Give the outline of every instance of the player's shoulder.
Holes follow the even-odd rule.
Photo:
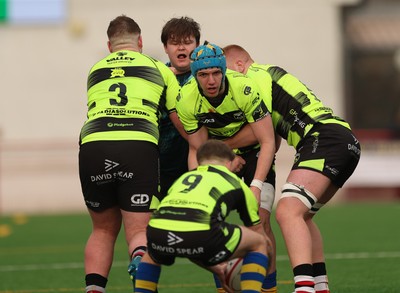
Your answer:
[[[228,81],[237,82],[245,80],[248,78],[245,74],[229,69],[227,69],[225,74]]]
[[[163,62],[149,55],[141,53],[142,57],[147,59],[148,60],[153,64],[163,73],[171,74],[172,73],[174,75],[170,68]]]
[[[227,181],[231,185],[237,185],[238,187],[242,185],[242,182],[246,187],[246,185],[243,180],[225,166],[221,165],[209,165],[209,171],[212,171],[213,174],[218,175],[216,178],[219,178],[220,182]],[[217,170],[219,171],[214,171]]]
[[[253,81],[249,76],[242,73],[227,69],[226,73],[226,77],[228,80],[229,84],[233,86],[238,85],[246,84],[247,83],[252,84],[253,82]]]
[[[231,70],[227,70],[227,72],[226,76],[228,80],[229,88],[231,94],[235,97],[244,95],[248,95],[254,90],[252,89],[258,88],[256,83],[253,79],[248,76],[238,72]]]
[[[186,96],[190,96],[194,94],[199,92],[197,83],[195,78],[193,77],[189,77],[189,79],[181,86],[180,95],[182,97]]]
[[[97,62],[92,66],[91,71],[103,68],[122,68],[132,66],[144,66],[155,67],[154,64],[158,62],[153,58],[149,56],[136,51],[128,50],[122,50],[120,51],[113,52],[103,58]]]
[[[247,75],[251,77],[258,76],[272,75],[274,71],[284,71],[283,69],[278,66],[269,64],[261,64],[253,62],[249,67],[246,74]]]
[[[192,75],[188,77],[188,78],[182,87],[182,89],[187,90],[189,90],[193,88],[197,88],[197,83],[195,78]]]

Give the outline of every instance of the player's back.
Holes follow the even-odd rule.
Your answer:
[[[87,88],[88,94],[88,119],[81,132],[82,143],[99,140],[127,140],[134,139],[150,141],[157,143],[159,135],[158,128],[159,111],[162,104],[166,104],[167,109],[174,107],[174,100],[179,91],[179,86],[173,73],[162,63],[150,57],[138,52],[125,50],[112,53],[97,63],[91,68],[88,78]]]
[[[195,231],[208,230],[213,223],[222,222],[227,216],[231,210],[237,209],[246,225],[251,225],[258,220],[257,210],[258,210],[257,202],[250,189],[245,185],[243,181],[225,167],[217,165],[205,165],[199,167],[195,170],[183,174],[172,186],[169,191],[167,196],[162,200],[157,210],[153,215],[149,225],[156,228],[173,230],[178,231]]]
[[[296,147],[298,143],[316,123],[337,123],[345,125],[349,125],[340,118],[335,116],[331,108],[325,106],[318,97],[298,79],[280,67],[272,65],[261,65],[254,62],[247,71],[247,75],[255,80],[259,86],[260,90],[265,92],[264,96],[268,97],[267,103],[272,109],[272,118],[275,131],[283,138],[287,140],[288,144]]]

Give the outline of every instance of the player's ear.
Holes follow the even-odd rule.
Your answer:
[[[112,46],[110,41],[107,41],[107,46],[109,50],[110,53],[114,52],[112,50]]]
[[[138,40],[138,45],[140,52],[142,52],[143,44],[142,35],[139,35]]]
[[[237,60],[236,62],[237,70],[238,72],[243,73],[245,72],[245,65],[243,61],[241,60]]]

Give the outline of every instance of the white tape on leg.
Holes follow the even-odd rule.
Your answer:
[[[265,182],[263,182],[263,185],[261,191],[261,199],[260,208],[262,208],[266,210],[271,213],[274,202],[275,196],[275,189],[272,184]]]
[[[302,186],[289,182],[288,182],[283,185],[281,198],[289,197],[293,197],[297,198],[305,205],[311,210],[312,206],[316,203],[317,199],[311,192],[307,190]]]

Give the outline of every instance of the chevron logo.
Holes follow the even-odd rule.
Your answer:
[[[173,245],[179,243],[183,241],[184,240],[171,232],[168,232],[168,241],[167,239],[168,245]]]
[[[107,172],[116,167],[119,166],[119,163],[106,159],[105,162],[105,171]]]

